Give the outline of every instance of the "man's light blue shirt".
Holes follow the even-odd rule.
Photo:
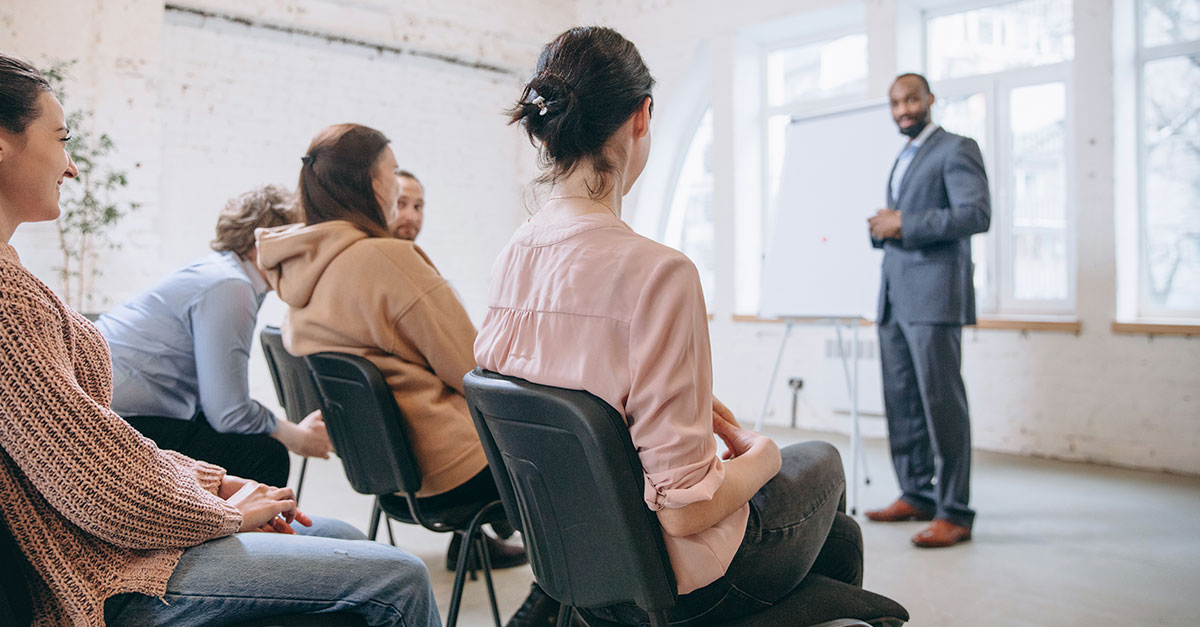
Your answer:
[[[937,129],[938,125],[930,122],[917,136],[905,145],[897,160],[890,183],[893,206],[899,197],[900,186],[904,175],[919,148],[929,136]]]
[[[229,251],[210,255],[171,274],[155,286],[98,318],[97,326],[109,344],[112,357],[114,387],[112,409],[121,416],[160,416],[188,421],[200,410],[215,430],[222,433],[269,434],[276,430],[276,416],[249,396],[248,363],[258,311],[270,288],[253,264]]]

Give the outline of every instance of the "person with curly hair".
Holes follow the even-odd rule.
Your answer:
[[[303,456],[327,458],[331,447],[320,412],[314,412],[297,425],[280,418],[249,396],[248,364],[259,308],[271,288],[257,266],[254,230],[295,223],[294,195],[280,186],[268,185],[253,189],[229,201],[219,217],[211,246],[215,252],[168,275],[161,282],[98,318],[97,326],[109,344],[112,357],[114,387],[112,408],[138,430],[162,447],[225,467],[232,473],[272,485],[286,485],[290,466],[288,450]]]

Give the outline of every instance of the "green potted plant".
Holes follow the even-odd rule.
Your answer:
[[[114,229],[128,213],[138,208],[139,204],[120,199],[119,191],[129,185],[126,173],[110,166],[106,160],[115,150],[115,144],[107,133],[96,134],[92,127],[93,111],[85,109],[75,109],[68,106],[64,88],[66,77],[75,60],[54,62],[44,73],[67,112],[66,119],[72,138],[67,145],[67,150],[79,170],[76,182],[63,186],[60,202],[62,213],[56,223],[61,261],[54,269],[58,275],[60,295],[66,303],[81,312],[91,311],[95,304],[95,279],[102,274],[97,262],[103,252],[118,249],[120,245],[113,236]]]

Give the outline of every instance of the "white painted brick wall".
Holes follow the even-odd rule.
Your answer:
[[[521,82],[516,76],[455,65],[445,62],[248,26],[224,20],[168,11],[164,30],[160,92],[165,137],[161,232],[164,267],[173,267],[203,253],[216,216],[225,199],[262,182],[278,182],[294,187],[302,155],[315,132],[330,124],[351,121],[378,128],[389,137],[399,165],[419,175],[426,189],[426,218],[419,242],[459,293],[474,320],[483,317],[489,266],[519,221],[522,209],[517,160],[532,161],[533,153],[514,128],[505,126],[502,111],[519,95]],[[272,396],[268,376],[255,357],[252,386],[259,400]],[[285,308],[274,297],[261,313],[260,324],[278,323]]]
[[[99,309],[135,294],[183,263],[207,253],[217,213],[228,198],[263,182],[295,186],[300,158],[315,132],[331,123],[354,121],[378,128],[390,137],[399,163],[422,177],[427,193],[427,218],[419,242],[455,287],[475,321],[483,315],[490,264],[524,214],[522,190],[533,174],[534,152],[515,128],[506,127],[503,112],[516,98],[543,42],[570,24],[574,6],[540,0],[495,5],[489,2],[363,2],[357,6],[319,1],[197,2],[179,4],[211,13],[223,10],[283,28],[294,27],[352,40],[369,40],[418,54],[398,54],[373,47],[249,25],[138,1],[19,0],[0,6],[0,47],[42,63],[45,58],[82,59],[70,87],[72,102],[96,109],[96,127],[112,134],[121,150],[113,162],[131,172],[127,198],[144,206],[120,227],[123,250],[105,256]],[[13,241],[27,265],[52,286],[57,254],[52,224],[22,226]],[[256,398],[274,407],[274,393],[256,345],[252,363],[252,390]],[[272,296],[263,307],[259,324],[278,323],[285,307]],[[498,67],[503,71],[472,68],[472,63]]]
[[[352,121],[382,130],[390,139],[399,164],[421,177],[427,193],[427,217],[419,243],[456,287],[476,320],[482,315],[488,267],[515,225],[520,212],[520,190],[515,163],[522,143],[516,129],[505,126],[502,111],[521,91],[517,77],[299,35],[274,32],[227,21],[168,11],[163,41],[163,73],[160,89],[164,133],[161,237],[164,264],[172,267],[204,253],[208,241],[197,234],[211,234],[216,215],[227,198],[266,181],[295,186],[301,157],[315,132],[332,123]]]

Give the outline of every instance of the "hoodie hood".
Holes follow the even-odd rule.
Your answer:
[[[258,265],[266,273],[268,282],[283,302],[290,306],[299,308],[307,305],[318,282],[329,264],[340,254],[355,243],[369,236],[347,221],[332,221],[313,225],[296,224],[264,229],[256,229],[255,233],[258,249]]]

